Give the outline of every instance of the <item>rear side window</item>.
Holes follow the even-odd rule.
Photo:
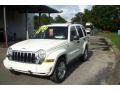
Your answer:
[[[83,33],[81,27],[80,26],[76,26],[76,27],[78,31],[80,39],[82,36],[83,38]]]
[[[87,35],[84,27],[82,25],[82,30],[83,30],[85,37]]]

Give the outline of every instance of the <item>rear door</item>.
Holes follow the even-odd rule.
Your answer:
[[[78,32],[79,36],[79,49],[80,49],[79,53],[80,55],[83,54],[83,47],[85,38],[84,35],[83,31],[80,25],[76,25],[76,28]]]
[[[89,41],[89,38],[86,31],[85,30],[85,29],[82,25],[81,28],[83,30],[84,36],[86,39],[86,41]]]

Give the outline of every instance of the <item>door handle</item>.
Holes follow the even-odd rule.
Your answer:
[[[86,40],[86,38],[83,39]]]

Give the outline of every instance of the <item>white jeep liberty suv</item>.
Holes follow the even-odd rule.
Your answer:
[[[88,38],[85,31],[84,27],[80,24],[52,24],[48,25],[45,25],[40,27],[40,29],[35,32],[31,39],[25,40],[15,44],[9,47],[7,51],[7,55],[4,61],[3,62],[5,67],[11,72],[15,74],[21,73],[25,73],[30,74],[44,76],[50,76],[51,80],[55,81],[56,82],[61,82],[65,79],[67,71],[67,65],[77,57],[81,56],[80,60],[82,59],[87,60],[88,54]]]

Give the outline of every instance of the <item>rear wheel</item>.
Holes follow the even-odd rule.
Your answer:
[[[67,69],[65,61],[63,59],[65,58],[60,58],[62,59],[59,59],[57,63],[54,71],[51,77],[50,77],[52,81],[59,83],[63,81],[64,81],[65,77],[66,77]]]
[[[83,56],[82,54],[82,59],[83,61],[87,61],[88,57],[88,48],[86,46]]]

